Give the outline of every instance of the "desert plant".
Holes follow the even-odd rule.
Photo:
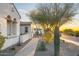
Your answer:
[[[1,49],[5,41],[5,37],[3,35],[2,36],[0,32],[0,49]]]
[[[79,37],[79,31],[74,31],[75,36],[78,37]]]
[[[74,36],[75,32],[71,29],[66,29],[62,32],[67,35]]]
[[[49,31],[45,32],[43,35],[43,38],[46,43],[50,43],[52,40],[53,36],[52,32],[47,32]]]
[[[37,50],[40,51],[45,51],[46,49],[46,45],[44,41],[41,41],[38,45]]]

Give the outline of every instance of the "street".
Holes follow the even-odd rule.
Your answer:
[[[60,49],[61,54],[60,55],[75,56],[79,55],[79,37],[70,36],[64,35],[62,35],[61,40],[61,51]]]

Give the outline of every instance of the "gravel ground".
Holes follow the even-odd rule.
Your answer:
[[[21,44],[21,46],[19,46],[16,44],[2,51],[0,51],[0,56],[13,56],[21,49],[32,39],[30,39],[24,43]],[[14,50],[14,48],[15,48],[15,49]]]
[[[73,44],[61,41],[60,54],[60,56],[75,56],[79,55],[79,46],[73,45]],[[45,51],[37,51],[35,52],[35,56],[54,56],[54,45],[52,41],[49,45],[46,45],[47,50]],[[39,42],[40,44],[40,41]]]

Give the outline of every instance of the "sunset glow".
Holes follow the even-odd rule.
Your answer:
[[[62,31],[66,29],[72,29],[74,31],[79,31],[79,19],[73,19],[73,20],[68,22],[65,24],[64,24],[60,27],[60,31]]]
[[[61,26],[60,29],[60,31],[64,31],[66,29],[72,29],[74,31],[79,31],[79,27],[73,27],[75,26],[71,27]]]

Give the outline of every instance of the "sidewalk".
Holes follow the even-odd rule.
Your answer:
[[[39,39],[38,38],[34,38],[26,45],[19,51],[14,55],[16,56],[33,56],[35,52]]]

